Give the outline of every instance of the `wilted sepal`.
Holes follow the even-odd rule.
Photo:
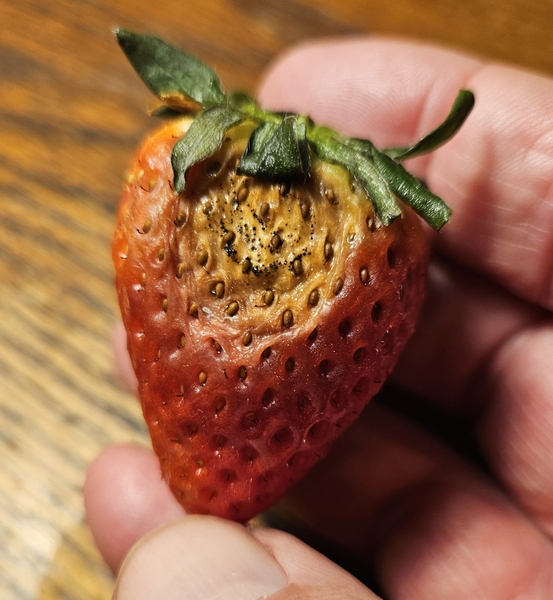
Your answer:
[[[451,210],[443,200],[434,194],[418,179],[412,175],[400,164],[384,153],[376,152],[373,158],[375,166],[386,179],[392,191],[425,220],[434,230],[440,230],[449,220],[451,216]]]
[[[397,148],[385,150],[384,153],[398,162],[434,151],[454,136],[463,124],[474,106],[475,102],[474,94],[468,90],[460,90],[448,115],[444,121],[436,128],[416,143],[410,146],[402,148]]]
[[[375,167],[385,180],[391,192],[414,210],[435,230],[441,229],[448,221],[451,215],[451,210],[443,200],[428,190],[422,181],[412,175],[399,163],[386,154],[379,151],[368,139],[348,138],[344,142],[358,154],[367,158]]]
[[[394,221],[402,212],[386,180],[374,164],[371,157],[359,152],[356,148],[347,145],[347,138],[343,138],[330,128],[322,127],[315,127],[311,130],[309,138],[314,147],[316,155],[328,162],[341,165],[349,171],[357,182],[362,186],[371,202],[377,216],[383,224],[388,225]]]
[[[186,185],[186,174],[190,166],[213,155],[221,146],[226,132],[232,127],[248,119],[246,114],[224,105],[210,108],[198,114],[192,123],[186,135],[178,140],[173,148],[171,159],[174,175],[174,188],[177,193],[183,192]]]
[[[263,121],[268,119],[277,122],[278,120],[276,116],[263,110],[255,99],[246,93],[234,91],[228,97],[228,105],[233,108],[242,112],[259,121]]]
[[[310,170],[310,150],[307,140],[305,119],[294,115],[285,115],[280,122],[270,121],[263,121],[252,134],[237,169],[239,173],[258,177],[275,178],[301,176],[308,177]]]
[[[171,46],[156,37],[138,34],[119,28],[114,31],[118,42],[128,59],[143,81],[155,95],[170,107],[184,111],[198,112],[199,109],[220,104],[227,98],[221,88],[219,79],[215,72],[194,57]]]

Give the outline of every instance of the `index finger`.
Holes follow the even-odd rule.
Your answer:
[[[553,170],[553,82],[547,78],[502,65],[489,63],[442,49],[419,44],[374,38],[309,43],[283,57],[269,70],[258,94],[263,104],[275,109],[307,113],[318,123],[336,127],[345,134],[370,138],[378,147],[402,146],[415,141],[443,120],[460,87],[472,90],[476,97],[475,109],[456,137],[430,156],[413,161],[410,168],[452,207],[454,216],[436,240],[438,247],[459,262],[484,273],[518,296],[549,309],[553,308],[552,264],[553,226],[553,197],[550,174]]]

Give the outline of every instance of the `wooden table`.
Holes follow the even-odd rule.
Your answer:
[[[161,0],[54,0],[0,0],[0,539],[0,599],[108,599],[114,582],[96,551],[83,518],[81,489],[86,467],[102,447],[114,442],[134,441],[148,443],[137,402],[122,388],[112,366],[110,335],[117,316],[109,244],[122,176],[135,146],[152,122],[144,113],[151,97],[127,64],[110,34],[113,25],[154,33],[182,46],[216,67],[227,88],[254,90],[259,73],[276,54],[298,41],[319,36],[355,34],[374,31],[422,37],[553,73],[553,0],[395,0]]]

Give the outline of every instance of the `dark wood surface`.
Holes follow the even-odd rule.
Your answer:
[[[120,184],[134,147],[152,123],[144,112],[151,98],[116,46],[111,31],[115,25],[157,34],[195,54],[217,69],[226,87],[254,91],[259,74],[275,55],[297,42],[314,37],[377,32],[424,38],[553,74],[553,0],[395,0],[215,0],[208,2],[197,0],[81,0],[0,0],[0,543],[0,599],[108,599],[114,582],[94,547],[83,517],[81,489],[86,467],[103,446],[116,442],[148,443],[138,405],[119,383],[112,364],[110,339],[117,312],[109,247]]]

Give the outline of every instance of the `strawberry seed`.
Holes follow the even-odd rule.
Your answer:
[[[294,318],[293,314],[291,310],[287,309],[288,310],[285,310],[282,316],[282,323],[284,327],[289,328],[293,325],[294,319]]]
[[[216,435],[213,440],[213,445],[216,451],[218,452],[222,450],[226,445],[227,443],[227,439],[225,436],[221,435]]]
[[[214,287],[213,292],[217,298],[221,298],[224,296],[225,290],[225,283],[222,281],[220,281],[216,283]]]
[[[256,449],[251,446],[245,446],[240,450],[240,455],[242,460],[247,463],[253,463],[255,459],[259,456],[259,454]]]
[[[223,242],[223,246],[227,247],[232,245],[235,241],[236,235],[233,231],[227,231],[223,236],[222,240]]]
[[[201,249],[203,250],[200,250],[197,256],[197,260],[199,265],[204,266],[206,265],[209,257],[208,253],[205,249]]]
[[[227,403],[225,398],[221,397],[216,401],[215,408],[215,414],[218,415],[225,407]]]
[[[325,243],[324,248],[324,254],[325,262],[329,261],[333,256],[334,254],[334,249],[331,243],[327,240]]]
[[[308,219],[310,215],[311,209],[310,203],[306,200],[302,200],[300,203],[300,211],[303,219],[306,220]]]
[[[292,269],[295,275],[299,276],[303,274],[303,266],[301,258],[296,258],[293,262]]]
[[[245,186],[244,185],[237,193],[237,198],[238,202],[242,203],[246,201],[249,195],[249,189]]]
[[[247,274],[251,271],[252,267],[252,263],[250,258],[248,257],[243,260],[242,265],[242,272],[243,274]]]
[[[268,202],[263,202],[260,207],[260,214],[261,218],[265,221],[269,220],[270,207]]]
[[[283,242],[279,234],[275,233],[272,237],[270,243],[270,247],[271,251],[276,252],[274,251],[279,251],[283,244]]]
[[[226,310],[227,315],[232,317],[236,315],[239,309],[239,305],[237,301],[232,301],[228,306]]]
[[[286,427],[282,427],[274,434],[271,440],[271,444],[276,447],[284,449],[290,447],[294,440],[294,436],[290,428]]]
[[[269,289],[264,292],[263,299],[263,301],[266,306],[270,306],[273,303],[274,299],[274,291],[270,289]]]
[[[174,223],[176,227],[180,227],[185,223],[186,219],[187,216],[185,212],[179,212],[176,217],[174,221]]]
[[[320,293],[318,288],[314,288],[309,295],[308,299],[308,303],[310,307],[314,307],[318,304],[320,297]]]
[[[335,193],[334,190],[329,188],[325,190],[325,196],[329,202],[329,203],[333,205],[337,205],[338,203],[338,198]]]

